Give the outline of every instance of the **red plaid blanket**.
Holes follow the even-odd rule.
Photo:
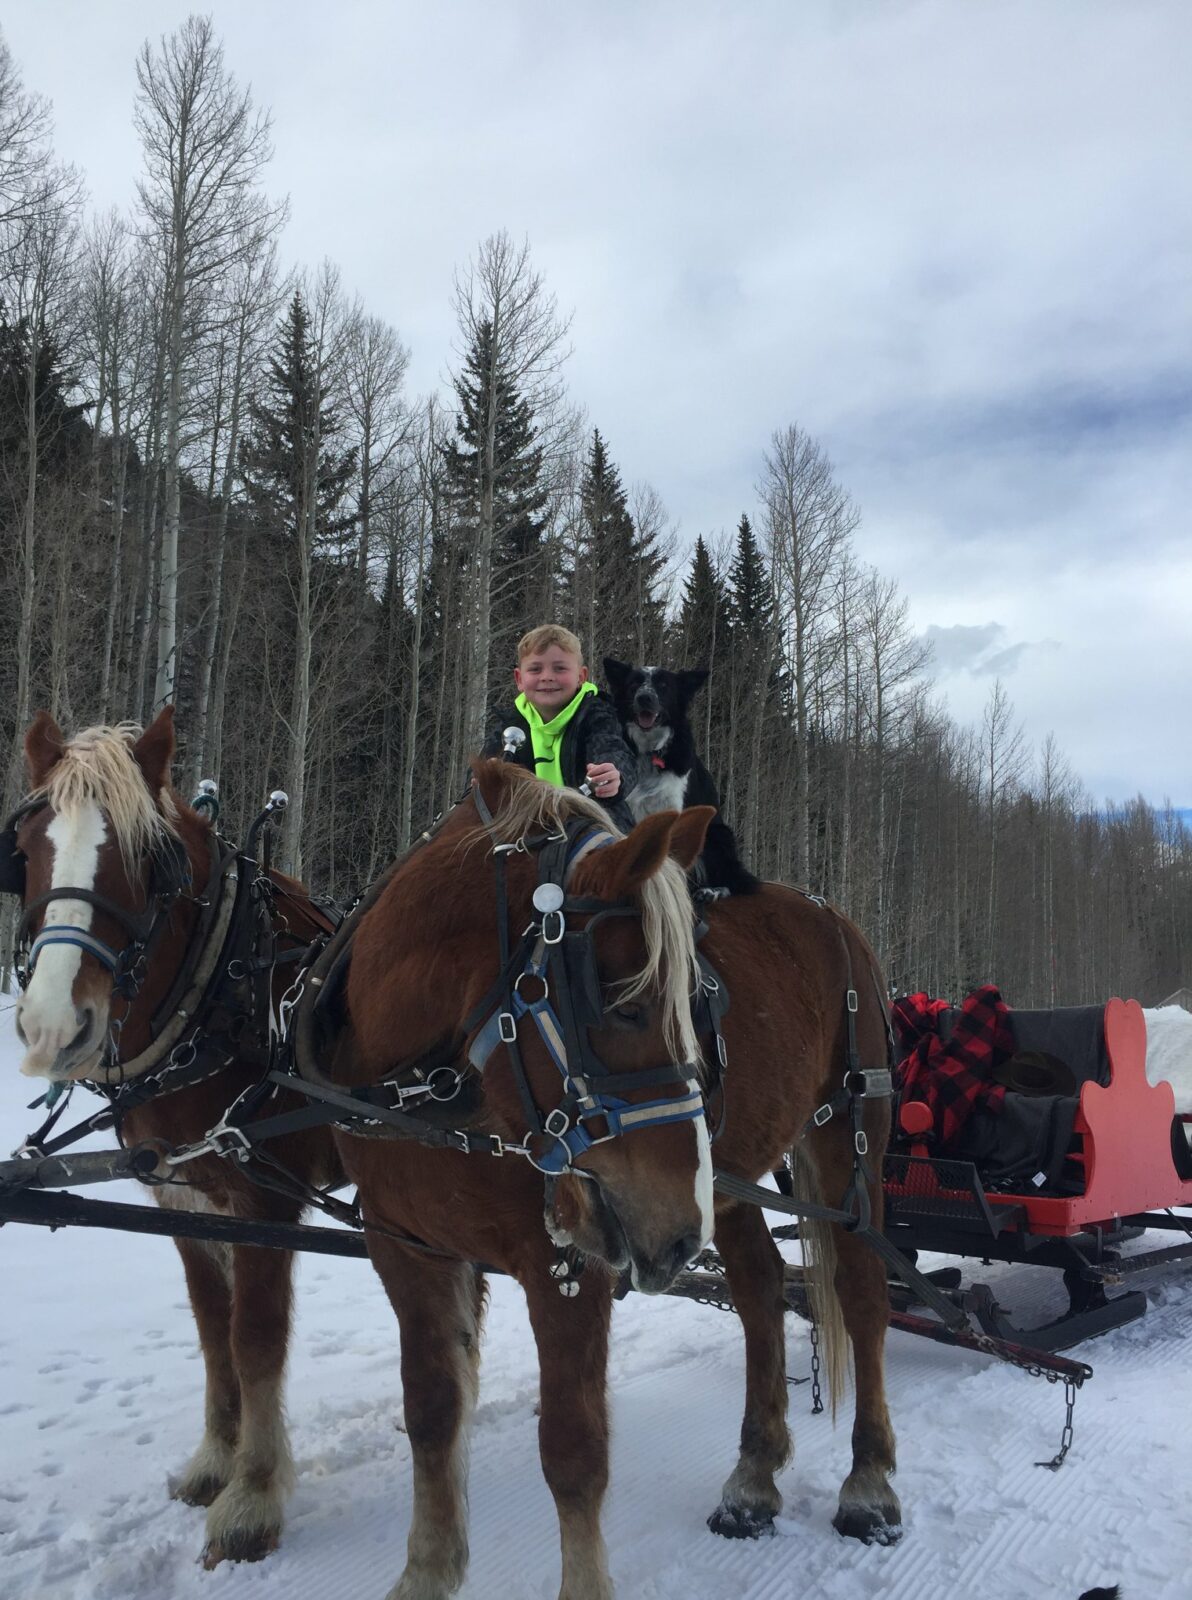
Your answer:
[[[893,1021],[901,1059],[896,1069],[896,1079],[904,1099],[921,1100],[932,1109],[935,1136],[940,1148],[947,1148],[955,1141],[974,1107],[980,1102],[995,1112],[1001,1110],[1006,1090],[990,1081],[993,1068],[1013,1054],[1015,1046],[1008,1022],[1008,1009],[995,985],[985,985],[972,992],[962,1003],[948,1041],[941,1040],[937,1032],[939,1013],[949,1008],[946,1001],[930,999],[924,992],[902,998],[893,1005]]]

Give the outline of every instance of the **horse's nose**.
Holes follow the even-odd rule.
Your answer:
[[[71,1055],[89,1048],[96,1021],[96,1008],[90,1002],[76,1008],[76,1016],[80,1024],[78,1031],[64,1051],[64,1055]]]
[[[699,1254],[702,1247],[699,1233],[692,1233],[678,1240],[672,1248],[668,1263],[672,1276],[676,1275]]]

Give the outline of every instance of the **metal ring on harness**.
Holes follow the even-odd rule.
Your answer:
[[[431,1099],[443,1104],[458,1095],[462,1075],[451,1067],[444,1066],[435,1069],[427,1076],[426,1087]],[[449,1085],[443,1093],[436,1086],[436,1079],[449,1079]]]
[[[549,999],[550,991],[549,981],[545,972],[538,973],[528,968],[518,974],[513,984],[513,991],[523,1002],[527,1007],[541,1004]],[[529,1001],[522,995],[520,985],[525,978],[533,979],[542,985],[542,994],[535,999]]]

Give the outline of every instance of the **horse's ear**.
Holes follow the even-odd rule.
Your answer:
[[[24,743],[25,756],[32,787],[37,789],[43,786],[53,768],[65,753],[65,739],[58,725],[49,713],[43,710],[38,712],[33,722],[25,734]]]
[[[631,666],[614,658],[605,656],[602,663],[605,679],[614,693],[621,688],[633,670]]]
[[[685,669],[676,674],[679,689],[685,704],[691,700],[707,680],[710,675],[708,669]]]
[[[582,861],[576,871],[573,892],[606,900],[626,898],[659,871],[671,852],[671,838],[680,814],[674,811],[664,811],[646,817],[622,840],[593,852]]]
[[[147,786],[154,797],[169,786],[172,761],[175,749],[174,707],[172,703],[165,705],[133,746],[132,753],[144,776]]]
[[[716,808],[711,806],[695,806],[681,811],[675,825],[671,840],[670,855],[686,872],[691,870],[703,850],[708,828],[716,813]]]
[[[483,800],[491,813],[495,814],[503,802],[509,782],[528,776],[522,768],[502,758],[476,758],[471,764],[474,780]]]

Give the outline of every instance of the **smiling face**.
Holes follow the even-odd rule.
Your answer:
[[[539,652],[527,653],[521,660],[514,674],[517,687],[545,720],[549,720],[573,699],[589,675],[578,656],[560,646],[552,645]]]

